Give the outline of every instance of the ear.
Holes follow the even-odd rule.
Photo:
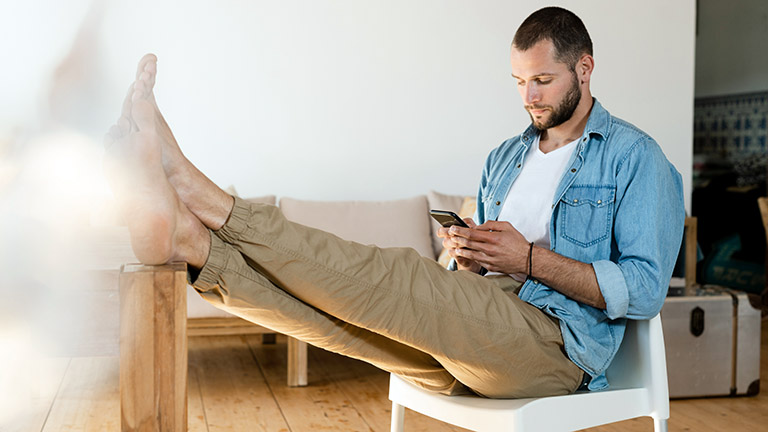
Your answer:
[[[588,54],[584,54],[577,63],[576,68],[577,75],[581,84],[588,84],[591,79],[591,75],[594,69],[594,58]]]

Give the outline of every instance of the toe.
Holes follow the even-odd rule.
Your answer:
[[[109,131],[109,135],[111,136],[113,140],[117,140],[121,138],[123,134],[119,126],[117,125],[112,125]]]
[[[142,97],[137,98],[134,95],[134,101],[132,109],[132,117],[140,131],[150,131],[154,129],[154,108],[147,100]]]
[[[122,135],[125,135],[131,132],[131,124],[130,120],[126,117],[125,116],[121,116],[118,120],[117,125],[119,128]]]
[[[132,105],[132,99],[134,91],[134,82],[129,87],[125,98],[123,102],[121,113],[121,118],[125,118],[129,119],[129,130],[135,130],[134,124],[130,120]]]
[[[142,72],[144,72],[147,65],[156,63],[157,58],[154,54],[148,53],[143,56],[139,62],[137,67],[136,78],[138,79]]]
[[[146,64],[144,70],[148,75],[147,82],[150,88],[153,88],[155,84],[157,70],[157,66],[156,62],[151,62]]]

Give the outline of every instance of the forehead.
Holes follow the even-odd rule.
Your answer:
[[[522,51],[513,46],[510,54],[512,73],[514,76],[523,78],[547,74],[545,75],[566,73],[570,70],[566,64],[556,60],[556,53],[554,45],[550,40],[545,39],[538,42],[528,50]]]

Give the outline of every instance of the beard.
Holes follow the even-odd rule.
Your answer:
[[[567,121],[571,118],[577,107],[581,98],[581,92],[576,74],[574,72],[573,76],[572,85],[559,105],[555,108],[548,106],[538,106],[534,105],[526,107],[534,127],[539,131],[543,131],[560,125]],[[531,109],[543,109],[546,108],[551,108],[551,115],[544,121],[537,121],[530,112]]]

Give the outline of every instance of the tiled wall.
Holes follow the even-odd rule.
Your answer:
[[[768,161],[766,142],[768,135],[766,124],[768,119],[768,91],[764,92],[704,98],[696,98],[694,113],[694,183],[701,183],[717,175],[729,172],[735,172],[737,185],[765,184]]]

